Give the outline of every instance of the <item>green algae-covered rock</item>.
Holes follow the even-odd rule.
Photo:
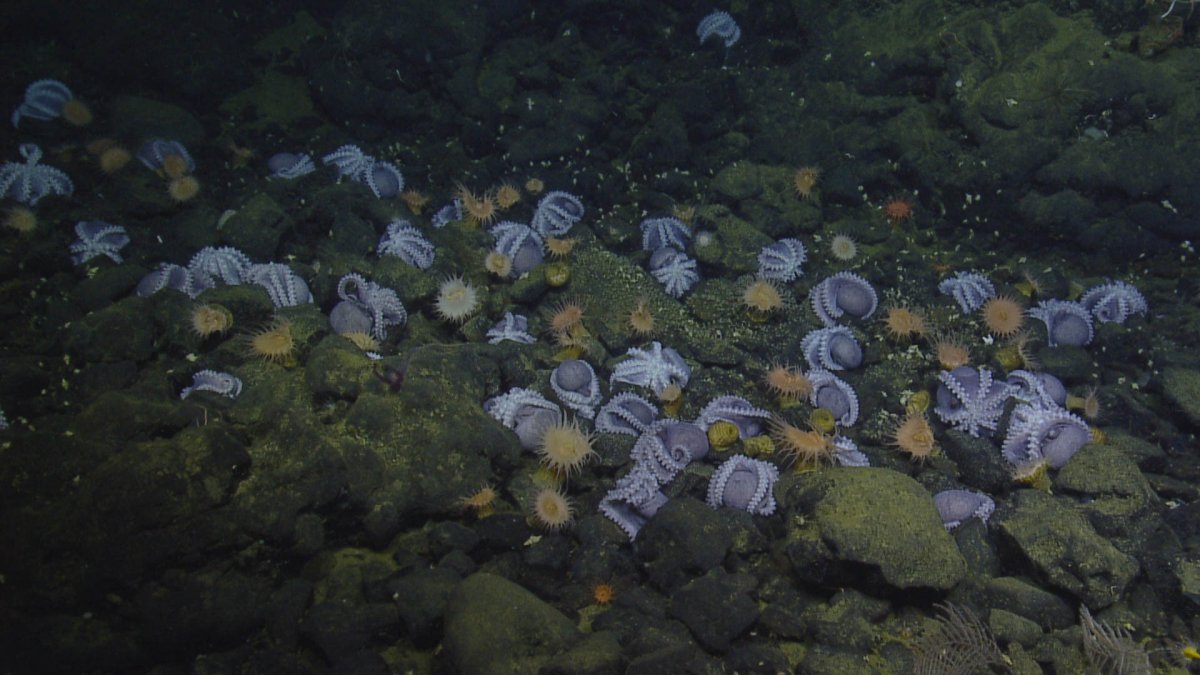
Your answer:
[[[1055,487],[1069,493],[1084,494],[1091,498],[1080,508],[1097,532],[1127,554],[1135,557],[1148,547],[1155,532],[1161,524],[1159,514],[1164,508],[1135,462],[1119,445],[1100,445],[1090,444],[1077,453],[1060,471],[1055,481]]]
[[[263,193],[258,193],[249,198],[221,227],[223,242],[240,250],[253,260],[274,259],[281,236],[293,225],[292,217],[270,197]]]
[[[900,589],[914,588],[951,589],[966,575],[966,564],[943,525],[928,491],[911,478],[891,470],[874,468],[830,468],[800,476],[784,489],[783,503],[789,520],[789,532],[781,547],[799,578],[829,585],[861,583],[865,575],[869,581]]]
[[[761,171],[761,167],[750,162],[738,161],[724,168],[713,179],[712,187],[720,194],[731,199],[738,200],[746,199],[755,196],[763,190]]]
[[[556,654],[567,650],[581,638],[573,622],[559,611],[520,586],[502,577],[486,573],[477,573],[464,580],[451,594],[446,611],[443,646],[448,659],[459,673],[484,673],[520,675],[537,672]]]
[[[693,577],[707,572],[720,565],[734,544],[731,528],[719,513],[702,502],[684,497],[670,499],[646,524],[638,534],[636,555],[643,564],[651,581],[660,588],[671,589]]]
[[[719,570],[687,583],[672,595],[669,614],[687,626],[698,641],[709,650],[723,652],[729,650],[731,643],[751,626],[759,617],[759,609],[751,594],[756,584],[754,577],[746,574],[727,574]]]
[[[1174,405],[1187,417],[1191,424],[1200,426],[1200,372],[1194,369],[1179,367],[1171,367],[1163,370],[1161,379],[1164,395]]]
[[[1015,493],[1010,503],[994,519],[999,521],[999,531],[1015,549],[1019,551],[1038,576],[1053,585],[1074,595],[1090,607],[1106,607],[1119,599],[1138,571],[1138,563],[1115,547],[1095,530],[1081,513],[1059,499],[1033,490],[1022,490]]]
[[[484,411],[482,402],[502,389],[497,360],[505,351],[493,345],[465,344],[431,345],[414,349],[407,355],[404,385],[395,394],[374,386],[360,395],[347,412],[344,426],[323,432],[336,435],[348,434],[359,440],[383,461],[385,483],[378,501],[396,509],[397,518],[417,513],[456,513],[459,500],[493,479],[492,461],[511,467],[521,452],[517,437]]]
[[[147,299],[134,296],[126,298],[69,324],[63,331],[65,350],[85,361],[103,362],[125,360],[144,361],[153,353],[155,334],[153,323],[144,320],[150,312],[150,303]]]

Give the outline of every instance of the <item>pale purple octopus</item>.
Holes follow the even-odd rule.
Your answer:
[[[958,272],[953,276],[945,279],[937,286],[940,292],[953,297],[965,315],[976,311],[989,299],[996,296],[996,291],[992,282],[982,275],[975,272]]]
[[[771,418],[771,413],[763,409],[757,408],[744,398],[731,395],[724,395],[713,399],[702,409],[695,422],[702,430],[707,431],[710,426],[718,421],[725,421],[734,424],[738,430],[739,438],[745,439],[762,434],[765,427]]]
[[[832,413],[837,424],[844,426],[852,426],[857,420],[859,413],[859,403],[856,393],[850,385],[829,371],[822,368],[812,368],[807,375],[813,387],[809,397],[810,404],[815,407],[827,409]]]
[[[668,501],[668,497],[661,491],[659,481],[651,471],[643,466],[635,464],[632,470],[617,481],[615,485],[600,502],[599,507],[601,513],[615,523],[633,541],[642,527]]]
[[[395,291],[368,280],[356,273],[351,273],[342,277],[338,283],[337,292],[341,300],[331,313],[330,319],[334,329],[339,334],[364,332],[381,341],[386,339],[388,327],[405,324],[408,315]],[[362,330],[364,325],[361,316],[369,320],[368,330]],[[356,311],[360,317],[354,317]]]
[[[1065,465],[1077,451],[1092,440],[1091,431],[1082,419],[1062,408],[1025,404],[1020,404],[1013,410],[1002,448],[1004,456],[1011,464],[1022,466],[1034,461],[1044,460],[1051,468],[1058,469]]]
[[[691,462],[702,458],[709,453],[709,446],[706,433],[695,424],[673,420],[659,420],[637,439],[630,453],[631,458],[638,464],[650,470],[661,483],[668,483],[684,468]]]
[[[629,348],[626,354],[627,358],[614,367],[610,380],[610,384],[621,382],[634,385],[647,387],[660,396],[666,388],[673,385],[681,388],[686,387],[691,375],[691,370],[677,351],[669,347],[664,347],[657,341],[653,341],[649,350],[633,347]]]
[[[991,497],[985,494],[973,491],[958,489],[953,489],[940,492],[933,496],[933,503],[947,531],[952,530],[971,518],[979,518],[985,525],[995,508],[995,502]]]
[[[1006,382],[995,380],[992,371],[982,367],[975,369],[968,366],[961,366],[950,371],[939,372],[940,385],[937,390],[934,412],[945,423],[951,424],[956,428],[976,437],[980,436],[981,430],[995,431],[1008,399],[1018,388]]]
[[[859,319],[866,319],[876,310],[878,303],[877,295],[871,285],[859,275],[843,271],[828,277],[811,289],[810,298],[813,309],[825,326],[833,326],[844,316]]]
[[[1093,287],[1081,296],[1079,303],[1090,312],[1101,323],[1112,322],[1122,324],[1134,314],[1145,314],[1149,308],[1145,298],[1137,288],[1126,282],[1118,280]]]
[[[1080,347],[1089,344],[1093,338],[1094,332],[1091,313],[1081,303],[1052,299],[1039,302],[1037,306],[1026,311],[1029,317],[1041,320],[1045,324],[1047,332],[1047,345],[1052,346],[1064,345]]]
[[[485,411],[502,424],[516,433],[523,448],[530,450],[539,446],[543,432],[549,426],[559,423],[563,416],[561,409],[534,390],[523,388],[513,388],[508,391],[484,402]]]
[[[856,368],[862,364],[863,360],[862,348],[850,330],[843,326],[835,325],[813,330],[804,337],[801,343],[801,349],[810,367],[832,370],[847,370]]]
[[[658,410],[651,402],[632,392],[621,392],[614,395],[598,412],[595,419],[595,430],[605,433],[613,433],[638,436],[647,431],[654,423],[657,418]]]
[[[779,477],[778,469],[772,464],[740,455],[733,455],[717,468],[710,480],[706,501],[712,508],[729,507],[746,511],[754,515],[771,515],[776,509],[776,502],[773,495],[773,488]]]
[[[599,381],[591,365],[579,359],[566,359],[551,372],[550,379],[551,386],[562,403],[582,417],[590,420],[595,417],[595,409],[601,399]]]

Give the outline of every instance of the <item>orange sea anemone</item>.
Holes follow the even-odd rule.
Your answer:
[[[493,222],[498,216],[498,207],[494,196],[490,191],[477,196],[467,188],[460,184],[455,195],[461,202],[463,209],[469,220],[477,224],[487,224]]]
[[[266,361],[286,365],[294,360],[296,347],[291,322],[285,319],[278,319],[267,326],[250,334],[248,340],[250,354]]]
[[[592,437],[579,426],[577,419],[568,420],[564,415],[557,423],[547,426],[543,431],[537,451],[543,463],[560,476],[567,476],[578,469],[596,454],[592,447]]]
[[[485,484],[475,492],[467,496],[460,498],[459,503],[461,507],[467,510],[473,511],[477,517],[482,518],[495,512],[494,504],[498,497],[497,493],[493,487]]]
[[[559,335],[567,334],[571,332],[582,323],[585,313],[584,303],[578,299],[565,299],[553,307],[549,320],[549,327],[552,332]]]
[[[118,145],[112,145],[99,153],[98,162],[101,171],[106,174],[113,174],[128,165],[132,158],[131,152],[127,149]]]
[[[552,258],[560,259],[566,257],[574,248],[578,242],[577,238],[567,238],[550,236],[545,238],[545,243],[546,249]]]
[[[778,418],[773,418],[770,424],[771,437],[778,451],[789,458],[791,462],[803,467],[832,463],[834,454],[833,436],[811,428],[806,430],[798,427]]]
[[[420,215],[430,200],[428,196],[414,189],[406,189],[400,194],[400,198],[414,215]]]
[[[969,364],[971,357],[970,350],[959,336],[952,334],[937,334],[933,338],[935,356],[941,368],[945,370],[952,370],[957,367]]]
[[[1013,297],[1006,295],[1001,295],[989,299],[984,303],[980,310],[985,324],[989,331],[1000,337],[1011,337],[1017,334],[1023,326],[1025,321],[1024,306]]]
[[[532,195],[539,195],[545,190],[545,183],[540,179],[535,177],[531,177],[526,180],[524,186],[525,190]]]
[[[495,197],[497,205],[501,209],[509,209],[521,200],[521,194],[518,188],[510,182],[505,182],[495,189]]]
[[[903,306],[893,306],[888,309],[883,321],[887,332],[893,339],[900,340],[909,339],[926,335],[928,331],[924,316],[918,311]]]
[[[814,188],[818,181],[821,171],[818,167],[812,166],[806,166],[796,169],[793,180],[793,186],[798,196],[806,200],[811,198]]]
[[[770,280],[757,279],[747,285],[742,294],[742,301],[745,306],[758,315],[767,315],[783,308],[783,299],[777,286]]]
[[[540,490],[534,497],[533,510],[535,520],[542,526],[551,531],[558,531],[568,526],[573,520],[573,509],[571,501],[565,494],[558,489],[548,487]]]
[[[807,376],[797,367],[784,364],[773,364],[764,375],[763,381],[772,393],[786,400],[797,401],[810,395],[814,386]]]
[[[202,304],[194,307],[191,313],[190,320],[192,332],[201,338],[205,338],[228,331],[233,326],[233,317],[230,311],[221,305],[213,304]]]
[[[5,227],[24,234],[31,232],[37,227],[38,221],[36,215],[30,208],[19,206],[7,210],[3,221]]]
[[[914,213],[914,204],[909,198],[902,196],[892,196],[883,204],[883,214],[891,225],[896,226],[912,218]]]
[[[594,602],[598,605],[605,606],[610,604],[615,598],[616,594],[616,590],[611,584],[604,582],[598,582],[592,588],[592,597]]]
[[[187,174],[189,170],[189,165],[187,160],[183,155],[176,153],[172,153],[162,157],[161,170],[168,178],[177,179]]]
[[[93,115],[90,109],[84,102],[77,98],[72,98],[64,103],[61,113],[62,118],[70,124],[77,127],[85,126],[91,123],[93,119]]]
[[[454,323],[464,323],[477,308],[479,304],[478,294],[475,288],[465,281],[462,276],[449,277],[440,285],[435,303],[435,311],[441,318]]]
[[[178,202],[184,202],[192,199],[200,192],[200,183],[194,176],[188,175],[183,175],[170,181],[168,187],[168,192],[172,198]]]
[[[842,234],[837,234],[832,237],[830,241],[830,251],[834,258],[840,261],[845,262],[852,260],[857,256],[858,252],[857,244],[852,237]]]
[[[512,259],[508,256],[497,250],[493,250],[485,255],[484,262],[485,269],[490,273],[501,278],[506,278],[510,276],[512,272]]]
[[[655,327],[655,318],[645,299],[641,298],[630,312],[628,316],[628,325],[635,335],[644,337],[652,333]]]
[[[932,429],[925,412],[910,412],[890,432],[890,445],[894,446],[908,454],[913,461],[922,462],[932,456],[937,448]]]
[[[381,343],[373,336],[367,333],[358,331],[352,331],[339,334],[348,340],[358,348],[361,352],[378,352],[381,347]]]

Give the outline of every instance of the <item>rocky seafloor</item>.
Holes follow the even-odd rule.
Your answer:
[[[1200,633],[1200,353],[1200,281],[1192,242],[1200,236],[1200,58],[1189,4],[1124,2],[737,2],[726,7],[742,30],[732,47],[696,41],[696,23],[712,8],[683,2],[451,3],[353,1],[300,7],[184,4],[5,5],[0,100],[15,109],[31,81],[61,79],[94,113],[87,126],[31,118],[0,132],[0,161],[19,161],[18,145],[32,142],[75,183],[73,194],[40,200],[33,231],[0,230],[0,534],[0,666],[8,672],[635,672],[954,672],[916,657],[944,602],[978,615],[1005,655],[995,670],[1073,674],[1106,665],[1085,653],[1081,605],[1162,672],[1188,672]],[[548,375],[566,355],[547,327],[554,308],[571,299],[583,304],[586,352],[607,394],[633,388],[608,381],[628,350],[656,340],[680,352],[692,372],[674,416],[691,421],[711,398],[735,394],[797,426],[809,421],[810,405],[786,405],[761,383],[771,363],[801,364],[800,340],[821,324],[807,300],[811,287],[843,269],[865,277],[880,294],[880,313],[850,325],[865,350],[862,366],[843,375],[860,396],[860,420],[840,430],[870,459],[870,468],[794,466],[777,453],[776,512],[763,516],[705,504],[709,477],[743,442],[685,467],[633,542],[597,506],[630,467],[631,437],[595,434],[595,457],[561,485],[576,509],[571,526],[550,532],[533,518],[531,498],[552,477],[483,403],[517,386],[554,398]],[[1135,285],[1150,308],[1122,324],[1101,323],[1087,347],[1050,346],[1034,320],[1027,356],[1081,397],[1093,387],[1101,405],[1090,442],[1038,489],[1014,481],[996,436],[973,437],[932,418],[938,453],[917,463],[890,445],[889,433],[915,391],[935,394],[941,370],[928,340],[895,341],[876,319],[888,305],[919,308],[939,331],[962,337],[976,366],[1008,371],[1007,344],[937,289],[946,276],[975,270],[1024,303],[1069,297],[1112,278]],[[587,215],[570,229],[569,283],[548,284],[545,263],[512,280],[485,271],[492,235],[466,218],[435,229],[430,217],[462,185],[476,191],[535,178],[580,197]],[[313,302],[280,309],[254,284],[138,295],[138,282],[164,262],[184,265],[203,246],[234,246],[256,262],[284,263],[312,289]],[[268,179],[267,158],[283,150],[321,156],[349,143],[393,164],[433,202],[421,213],[324,168],[295,180]],[[396,292],[408,312],[371,358],[330,327],[340,278],[354,271]],[[702,280],[676,299],[649,275],[638,223],[694,206],[688,249]],[[99,138],[135,150],[150,138],[176,139],[194,156],[199,195],[174,200],[161,175],[136,162],[107,174],[89,148]],[[808,248],[802,277],[781,287],[784,309],[763,316],[741,302],[762,247],[789,236]],[[78,221],[119,223],[131,238],[119,264],[101,256],[74,266],[68,251]],[[436,248],[427,271],[375,252],[388,222],[409,219]],[[931,496],[952,487],[989,493],[996,512],[946,531]],[[479,291],[480,307],[462,324],[441,319],[435,305],[440,283],[460,274]],[[294,328],[296,355],[273,363],[252,355],[248,335],[281,316]],[[234,373],[244,384],[238,397],[179,393],[202,368]],[[485,333],[509,311],[528,316],[534,344],[489,344]],[[188,318],[198,301],[227,308],[235,329],[202,339]],[[656,317],[650,336],[634,333],[627,315],[642,300]],[[464,509],[462,500],[487,484],[499,495],[486,514]],[[797,196],[792,177],[801,165],[821,168],[813,195]],[[854,238],[858,255],[839,262],[828,248],[837,233]],[[538,198],[529,194],[500,218],[528,223]],[[889,220],[881,206],[896,197],[912,205],[912,218]]]

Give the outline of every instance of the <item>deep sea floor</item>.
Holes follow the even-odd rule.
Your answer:
[[[1200,239],[1200,11],[1168,0],[735,2],[718,8],[686,2],[350,2],[5,4],[0,103],[15,112],[0,132],[0,668],[3,672],[704,673],[1200,672],[1200,276],[1194,242]]]

